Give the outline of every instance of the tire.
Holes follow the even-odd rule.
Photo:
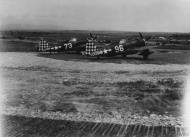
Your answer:
[[[126,58],[126,55],[124,54],[121,56],[124,58]]]
[[[144,54],[146,55],[143,55],[143,59],[146,60],[148,59],[148,54]]]

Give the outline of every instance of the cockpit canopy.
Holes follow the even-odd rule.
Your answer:
[[[76,43],[77,42],[77,38],[71,38],[69,41],[69,42]]]
[[[124,44],[128,41],[125,39],[121,39],[119,43],[120,44]]]

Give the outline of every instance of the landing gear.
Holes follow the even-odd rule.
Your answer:
[[[154,53],[148,49],[146,49],[142,51],[141,52],[139,55],[142,55],[144,60],[147,60],[150,54]]]
[[[122,57],[125,58],[128,56],[125,54],[123,54]]]
[[[148,59],[148,54],[144,54],[146,55],[143,55],[143,59],[146,60]]]

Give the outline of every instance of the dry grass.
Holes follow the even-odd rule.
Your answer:
[[[53,55],[45,57],[38,56],[33,53],[1,53],[0,58],[1,58],[0,67],[2,74],[2,81],[3,89],[6,94],[4,111],[6,127],[6,136],[33,136],[37,137],[52,136],[116,136],[152,136],[150,137],[159,136],[163,137],[176,136],[183,136],[184,133],[180,127],[184,125],[181,118],[180,107],[183,96],[183,87],[184,81],[189,65],[184,63],[189,63],[189,52],[180,51],[176,53],[167,54],[158,52],[152,55],[149,61],[130,59],[112,58],[99,60],[99,61],[87,59],[76,56]],[[0,47],[0,51],[5,51],[16,50],[25,51],[34,50],[34,44],[23,42],[6,42]],[[30,40],[37,40],[36,33],[23,33],[23,35],[30,35]],[[56,37],[61,34],[55,35],[49,32],[47,38],[52,36]],[[41,33],[37,35],[47,35]],[[71,35],[66,35],[68,39]],[[126,36],[126,33],[120,36]]]
[[[102,115],[114,117],[118,115],[125,116],[126,114],[133,115],[138,115],[140,120],[144,116],[148,117],[153,114],[164,116],[175,117],[180,117],[180,104],[182,100],[183,92],[183,86],[185,74],[188,69],[188,65],[152,65],[148,64],[144,65],[128,64],[100,63],[69,61],[61,61],[38,57],[37,57],[30,53],[7,53],[3,53],[2,56],[7,62],[1,62],[1,68],[3,80],[2,82],[4,90],[6,94],[5,104],[8,109],[10,107],[21,108],[21,110],[33,110],[43,112],[68,113],[72,113],[76,114],[80,113],[84,115],[89,113],[89,117],[93,119],[98,115]],[[117,73],[121,71],[123,73]]]

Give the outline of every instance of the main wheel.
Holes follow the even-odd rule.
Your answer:
[[[146,55],[143,55],[143,59],[146,60],[148,59],[148,54],[144,54]]]
[[[126,54],[123,54],[122,57],[125,58],[126,58]]]

